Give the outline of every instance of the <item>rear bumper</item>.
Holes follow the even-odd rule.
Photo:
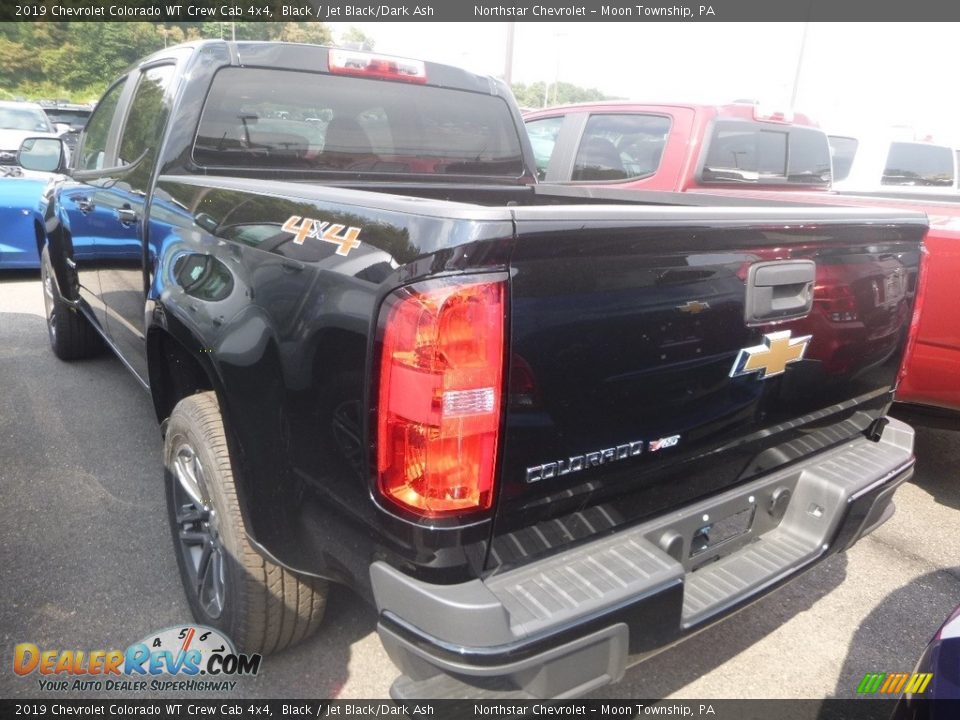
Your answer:
[[[620,679],[628,665],[654,653],[755,600],[832,553],[846,549],[893,514],[892,494],[913,472],[913,430],[892,418],[877,443],[862,437],[743,486],[651,521],[501,574],[457,585],[436,585],[420,582],[379,561],[371,566],[372,585],[380,616],[378,630],[387,652],[403,673],[391,690],[396,698],[501,696],[545,698],[574,697]],[[709,524],[711,541],[705,546],[698,534]]]

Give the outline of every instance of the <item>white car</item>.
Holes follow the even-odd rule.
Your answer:
[[[838,134],[829,133],[833,170],[833,189],[837,191],[927,193],[941,194],[950,192],[957,187],[957,158],[953,148],[933,142],[888,134]]]
[[[22,141],[29,137],[54,137],[58,136],[42,107],[36,103],[0,101],[0,165],[16,165],[17,152]]]

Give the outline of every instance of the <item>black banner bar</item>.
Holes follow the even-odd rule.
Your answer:
[[[331,22],[390,21],[475,21],[604,22],[829,21],[857,22],[864,21],[960,21],[960,4],[933,0],[912,0],[908,4],[891,0],[799,0],[793,2],[771,2],[767,0],[667,0],[503,0],[497,3],[486,0],[379,0],[345,2],[340,0],[138,0],[6,0],[0,8],[0,21],[146,21],[179,22],[225,21],[260,22],[316,21]]]
[[[396,701],[388,700],[336,700],[178,699],[145,701],[136,699],[81,700],[48,698],[23,700],[0,700],[0,719],[29,718],[36,720],[67,717],[144,718],[257,720],[264,718],[320,718],[334,720],[399,717],[450,720],[481,720],[491,718],[623,718],[701,718],[712,720],[890,720],[894,715],[898,718],[960,718],[960,701],[913,702],[909,707],[894,700],[861,699],[797,700],[637,700],[627,699],[552,701],[503,700],[455,700]]]

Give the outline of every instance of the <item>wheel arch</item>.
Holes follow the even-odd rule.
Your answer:
[[[213,392],[217,400],[223,424],[234,476],[238,503],[250,542],[264,557],[276,564],[295,570],[278,559],[257,529],[270,520],[263,508],[258,512],[249,487],[252,474],[247,466],[240,435],[226,399],[227,389],[210,356],[202,353],[199,349],[202,345],[188,329],[168,316],[165,324],[154,323],[147,331],[148,378],[156,416],[163,430],[175,406],[183,399],[197,393]]]
[[[222,381],[209,358],[204,357],[195,349],[200,346],[186,329],[179,326],[172,328],[155,323],[148,329],[146,341],[149,385],[157,419],[164,435],[167,422],[177,404],[185,398],[198,393],[213,392],[216,398],[223,424],[234,472],[238,480],[243,472],[240,460],[242,456],[241,447],[230,414]],[[240,510],[245,519],[249,518],[249,507],[243,482],[236,482]]]
[[[79,282],[75,270],[68,266],[67,258],[72,255],[72,238],[60,215],[58,202],[52,201],[47,204],[42,221],[36,217],[34,227],[38,251],[38,257],[42,258],[43,248],[47,248],[54,277],[62,298],[74,305],[78,298]]]
[[[222,400],[223,392],[215,370],[172,333],[156,324],[147,331],[147,353],[149,382],[156,415],[161,425],[169,417],[177,403],[184,398],[199,392],[214,391],[225,419],[225,426],[229,424],[226,418],[227,413]]]
[[[43,249],[46,244],[46,234],[40,219],[35,216],[33,225],[34,225],[35,240],[37,249],[37,253],[38,261],[41,256]]]

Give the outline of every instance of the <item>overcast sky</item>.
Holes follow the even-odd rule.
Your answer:
[[[609,94],[644,101],[726,102],[749,97],[779,108],[789,108],[804,29],[803,23],[551,23],[517,22],[512,76],[515,82],[564,81],[601,90]],[[960,96],[952,79],[956,73],[960,24],[809,23],[795,110],[809,114],[829,131],[851,131],[865,125],[911,125],[920,135],[931,133],[944,142],[960,145]],[[331,23],[336,35],[354,24],[375,40],[377,51],[454,64],[484,74],[503,75],[507,27],[506,23],[404,23]]]

